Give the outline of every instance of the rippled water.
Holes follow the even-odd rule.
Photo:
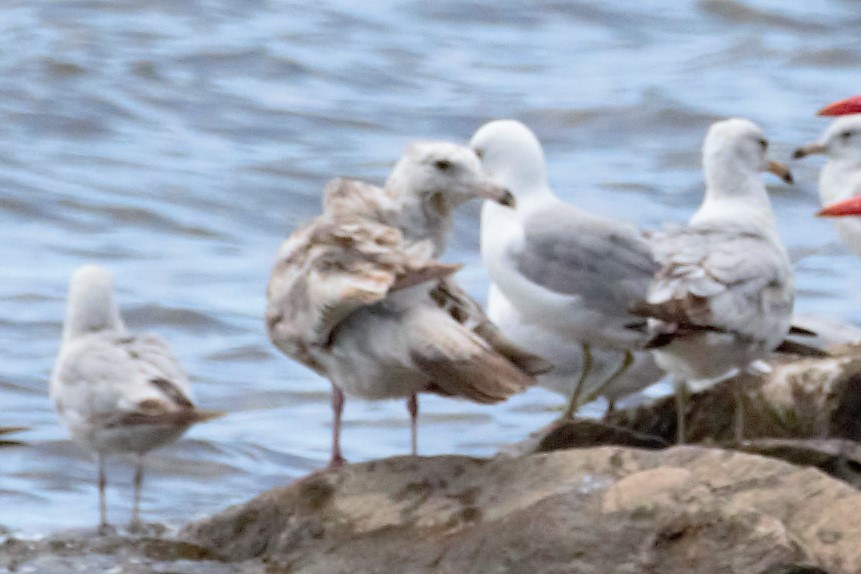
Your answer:
[[[4,2],[0,26],[0,259],[4,271],[0,289],[0,425],[28,425],[27,446],[0,450],[0,525],[29,534],[97,522],[94,464],[68,441],[47,397],[47,377],[58,346],[68,276],[82,262],[96,261],[115,269],[127,321],[133,328],[158,330],[169,340],[195,381],[198,400],[204,407],[229,410],[230,416],[192,429],[180,443],[152,454],[144,494],[144,517],[174,524],[213,511],[325,464],[329,442],[328,384],[274,351],[261,322],[267,276],[277,246],[297,224],[317,214],[321,187],[334,175],[350,175],[380,182],[407,142],[418,137],[465,141],[484,120],[515,116],[531,125],[545,144],[552,182],[560,194],[594,211],[625,218],[647,227],[686,218],[702,199],[698,148],[709,122],[731,115],[747,116],[763,125],[779,158],[818,135],[827,122],[812,115],[823,103],[859,92],[857,64],[861,58],[861,6],[852,0],[654,2],[378,2],[358,8],[344,0],[318,5],[277,0],[26,1]],[[784,238],[796,255],[810,254],[798,264],[799,309],[861,321],[860,262],[838,247],[829,223],[815,220],[815,179],[821,159],[794,165],[799,184],[793,190],[770,180]],[[560,399],[537,388],[495,408],[430,397],[423,400],[419,447],[423,453],[489,454],[552,419]],[[347,458],[361,460],[408,452],[409,432],[403,404],[351,401],[347,405],[344,447]],[[478,205],[459,214],[449,258],[469,263],[459,278],[480,298],[488,285],[477,256]],[[121,463],[112,468],[109,509],[112,520],[124,523],[130,512],[131,470]]]

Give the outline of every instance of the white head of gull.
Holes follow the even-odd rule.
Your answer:
[[[515,120],[496,120],[479,128],[469,144],[481,159],[484,170],[515,196],[516,210],[506,210],[486,201],[482,209],[481,238],[482,259],[492,280],[491,318],[510,339],[539,354],[553,355],[557,368],[538,382],[571,395],[564,417],[572,417],[581,401],[603,395],[613,399],[651,384],[662,376],[647,353],[636,358],[637,372],[624,376],[635,358],[630,352],[645,342],[645,320],[627,311],[645,296],[648,284],[657,268],[642,234],[630,224],[593,215],[559,199],[548,185],[544,155],[540,142],[529,128]],[[567,355],[559,355],[558,347],[566,345],[571,349]],[[567,386],[558,382],[568,376]]]
[[[705,386],[748,369],[778,346],[789,331],[794,297],[792,270],[789,257],[779,238],[765,187],[760,179],[760,171],[771,171],[789,183],[792,177],[784,165],[768,160],[767,153],[768,143],[759,128],[749,120],[731,119],[714,124],[709,130],[703,148],[703,161],[706,183],[705,200],[686,226],[655,233],[652,244],[661,268],[650,288],[647,302],[638,306],[638,311],[653,318],[649,323],[658,364],[674,376],[678,403],[677,438],[680,443],[685,441],[685,402],[688,385]],[[736,387],[736,439],[743,439],[742,389]]]
[[[109,529],[106,514],[104,457],[116,453],[131,453],[137,457],[134,485],[134,499],[131,529],[139,528],[139,505],[143,474],[142,457],[150,450],[176,440],[191,424],[212,418],[222,413],[195,409],[188,378],[164,341],[152,334],[132,335],[126,329],[114,297],[114,279],[110,270],[94,265],[86,265],[76,270],[71,279],[61,347],[51,375],[50,394],[75,443],[97,455],[99,471],[100,531]]]
[[[857,196],[861,196],[861,114],[854,114],[840,117],[832,123],[817,142],[798,148],[793,157],[800,158],[814,154],[824,154],[828,160],[821,171],[819,179],[819,193],[822,204],[826,206]],[[833,221],[841,240],[855,254],[861,256],[861,222],[854,218],[843,218]]]

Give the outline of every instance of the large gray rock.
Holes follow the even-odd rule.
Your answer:
[[[619,573],[716,572],[753,574],[827,571],[833,574],[861,572],[861,493],[816,470],[738,452],[692,447],[653,451],[614,447],[561,451],[487,461],[454,456],[429,458],[404,457],[348,466],[339,471],[316,474],[186,527],[180,536],[188,542],[208,548],[227,560],[263,559],[277,571],[296,573],[415,573],[572,572]]]

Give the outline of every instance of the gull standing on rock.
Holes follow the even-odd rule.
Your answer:
[[[558,367],[538,382],[552,390],[564,389],[571,398],[563,418],[571,418],[582,400],[604,395],[611,400],[653,384],[662,374],[649,355],[631,353],[646,343],[645,320],[629,310],[645,297],[651,279],[658,269],[643,234],[630,224],[593,215],[559,199],[547,185],[544,155],[539,141],[528,127],[514,120],[496,120],[481,127],[472,138],[469,146],[480,156],[485,172],[512,191],[517,205],[512,211],[486,201],[481,211],[481,257],[493,283],[489,306],[490,317],[512,341],[551,360]],[[633,362],[637,369],[626,374]]]
[[[513,200],[508,192],[483,174],[477,156],[466,148],[445,143],[426,142],[410,146],[383,188],[347,179],[335,179],[324,190],[324,214],[292,234],[280,250],[268,285],[266,321],[270,338],[281,351],[329,379],[333,387],[333,431],[330,467],[341,465],[340,424],[345,393],[368,399],[406,398],[411,418],[411,443],[413,455],[417,450],[417,393],[424,392],[467,398],[482,403],[498,402],[534,383],[531,373],[547,371],[551,366],[541,358],[519,350],[498,334],[475,303],[448,277],[461,267],[440,263],[433,258],[442,252],[452,210],[471,197],[490,198],[507,206]]]
[[[854,114],[836,119],[827,129],[818,142],[806,145],[797,149],[793,155],[797,159],[814,154],[823,154],[829,159],[821,171],[819,179],[819,193],[822,204],[828,206],[837,202],[861,195],[861,114]],[[833,221],[843,243],[857,255],[861,256],[861,221],[855,218],[846,218]]]
[[[717,382],[745,370],[780,345],[790,328],[794,296],[792,266],[788,255],[780,240],[766,190],[759,175],[761,171],[771,171],[788,183],[792,182],[788,168],[767,158],[767,140],[755,124],[745,119],[730,119],[712,124],[703,145],[703,164],[706,183],[705,200],[686,226],[655,233],[652,244],[661,268],[650,288],[647,300],[636,308],[639,313],[651,317],[650,330],[658,364],[674,376],[676,388],[677,408],[677,441],[684,444],[687,385]],[[743,390],[736,385],[736,440],[743,440]]]
[[[94,265],[84,265],[73,274],[70,284],[61,347],[51,375],[50,395],[74,442],[97,455],[98,467],[100,533],[108,532],[105,498],[106,479],[104,461],[107,454],[130,453],[136,456],[133,509],[130,529],[140,528],[139,507],[143,475],[143,457],[148,451],[176,440],[193,424],[219,416],[224,413],[199,410],[195,407],[188,378],[164,341],[154,334],[133,335],[126,328],[114,298],[114,279],[110,270]]]

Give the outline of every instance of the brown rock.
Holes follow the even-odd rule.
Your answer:
[[[654,451],[608,447],[563,451],[487,461],[460,457],[397,458],[344,467],[341,471],[316,474],[294,484],[262,494],[251,501],[185,527],[180,537],[208,548],[229,560],[264,559],[273,571],[297,573],[347,573],[405,572],[418,573],[554,572],[615,573],[718,572],[751,574],[825,571],[834,574],[861,572],[861,493],[813,469],[799,468],[780,461],[737,452],[691,447]]]
[[[686,420],[689,443],[706,442],[731,443],[734,435],[734,416],[736,405],[732,390],[734,385],[741,384],[744,390],[743,410],[745,417],[745,437],[749,439],[762,438],[839,438],[861,441],[861,347],[851,346],[840,350],[840,355],[824,358],[794,358],[782,354],[771,361],[772,373],[762,376],[743,375],[691,396]],[[675,443],[675,399],[667,397],[650,404],[627,410],[613,412],[608,417],[607,423]]]

